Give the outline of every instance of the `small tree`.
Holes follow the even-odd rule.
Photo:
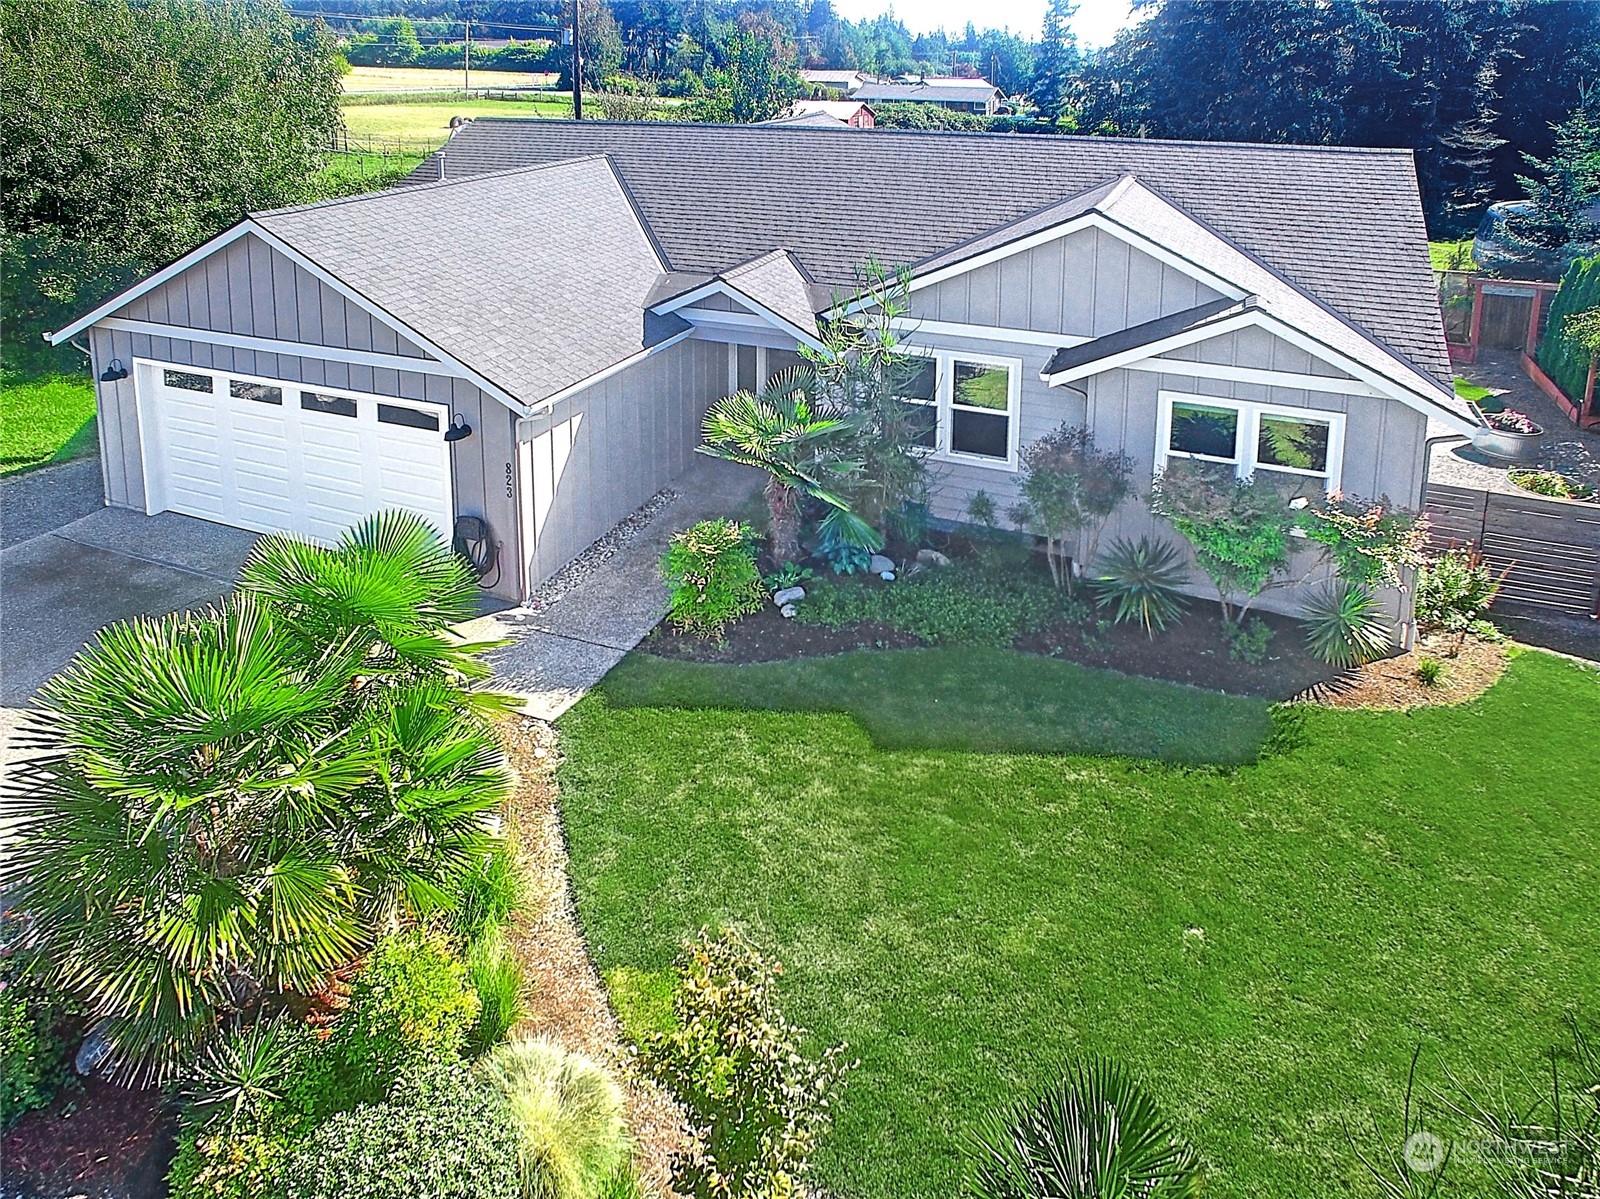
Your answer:
[[[932,408],[903,401],[910,383],[930,360],[905,350],[900,323],[909,310],[909,272],[890,270],[873,259],[858,269],[855,299],[860,308],[828,322],[821,331],[822,349],[802,348],[801,353],[812,368],[820,398],[830,407],[857,417],[854,454],[861,464],[852,492],[853,507],[870,525],[883,530],[895,517],[927,499],[927,466],[920,451],[933,427]]]
[[[1553,152],[1543,161],[1525,153],[1522,158],[1535,174],[1517,177],[1533,207],[1532,214],[1511,218],[1517,234],[1536,244],[1556,249],[1571,241],[1585,240],[1600,234],[1600,229],[1585,213],[1600,197],[1600,90],[1589,90],[1567,119],[1551,127],[1555,135]]]
[[[769,476],[764,492],[769,512],[769,537],[775,563],[789,562],[799,557],[800,501],[805,495],[837,509],[849,511],[849,504],[836,489],[849,484],[861,464],[845,454],[856,427],[852,420],[820,414],[811,396],[816,382],[809,367],[796,367],[774,376],[757,395],[743,390],[711,404],[703,423],[704,442],[696,452],[761,469]]]
[[[1225,624],[1239,627],[1253,602],[1289,562],[1289,532],[1294,519],[1285,497],[1273,483],[1237,479],[1230,469],[1191,460],[1174,460],[1155,480],[1151,495],[1152,511],[1165,518],[1193,546],[1199,563],[1216,588]]]
[[[1125,452],[1097,449],[1092,431],[1085,427],[1063,426],[1029,445],[1021,453],[1023,474],[1020,486],[1022,501],[1009,512],[1017,526],[1044,538],[1051,575],[1057,586],[1073,586],[1067,543],[1073,540],[1079,562],[1088,563],[1096,556],[1100,533],[1108,516],[1131,494],[1132,461]]]

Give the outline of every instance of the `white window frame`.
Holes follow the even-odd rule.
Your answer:
[[[902,402],[922,404],[936,409],[935,445],[931,448],[923,447],[918,451],[932,460],[973,465],[995,470],[1015,472],[1019,469],[1022,359],[980,352],[959,351],[907,345],[902,349],[937,362],[935,396],[932,402],[908,397],[902,398]],[[956,451],[952,447],[954,400],[954,369],[957,362],[1004,368],[1008,371],[1007,407],[1004,411],[963,406],[961,410],[1007,416],[1007,455],[1003,458]]]
[[[1347,416],[1343,413],[1307,407],[1297,407],[1162,390],[1159,394],[1154,470],[1158,475],[1164,471],[1169,460],[1175,458],[1234,465],[1236,477],[1249,480],[1259,469],[1270,475],[1295,476],[1308,479],[1325,479],[1325,491],[1330,494],[1340,490]],[[1327,470],[1322,472],[1259,463],[1257,459],[1261,419],[1265,416],[1325,422],[1329,427]],[[1238,413],[1238,461],[1170,450],[1173,407],[1179,403],[1228,410]]]

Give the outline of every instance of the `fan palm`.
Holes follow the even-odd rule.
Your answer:
[[[839,510],[849,511],[849,503],[837,492],[860,467],[842,448],[854,431],[857,418],[829,416],[819,412],[812,398],[816,382],[809,367],[792,367],[772,377],[758,394],[743,390],[711,404],[703,423],[704,442],[697,452],[761,469],[769,476],[764,490],[769,513],[769,534],[773,559],[780,563],[798,558],[801,497],[811,497]]]
[[[997,1116],[977,1139],[970,1190],[981,1199],[1187,1199],[1200,1193],[1201,1173],[1196,1155],[1161,1114],[1153,1100],[1121,1065],[1105,1058],[1093,1057],[1073,1064],[1058,1081]]]
[[[451,644],[442,625],[466,600],[442,544],[370,537],[360,531],[332,551],[277,538],[251,559],[243,592],[214,610],[112,625],[46,689],[29,735],[46,753],[12,777],[23,834],[17,856],[20,899],[40,953],[31,955],[58,985],[81,995],[105,1026],[117,1059],[129,1072],[159,1073],[191,1055],[222,1013],[320,986],[329,971],[364,951],[394,921],[450,904],[492,844],[486,817],[507,789],[502,759],[481,710],[498,702],[462,685],[462,675],[481,672],[472,649]],[[371,532],[406,530],[408,519],[370,522]],[[395,560],[417,567],[417,577],[397,579]]]

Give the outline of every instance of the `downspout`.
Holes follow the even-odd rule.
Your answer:
[[[1421,507],[1425,509],[1431,467],[1432,453],[1435,446],[1442,445],[1453,442],[1470,442],[1471,438],[1465,435],[1456,433],[1447,433],[1426,438],[1424,444],[1424,465],[1420,499]],[[1415,595],[1415,571],[1413,570],[1407,588],[1412,597],[1412,617],[1401,624],[1402,639],[1401,649],[1406,652],[1414,647],[1416,640],[1416,622],[1414,613]]]

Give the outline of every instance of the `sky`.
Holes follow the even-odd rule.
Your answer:
[[[944,28],[953,33],[961,32],[970,19],[978,28],[1005,27],[1017,33],[1038,37],[1047,5],[1046,0],[901,0],[834,0],[835,11],[852,19],[874,16],[890,10],[914,33]],[[1130,0],[1080,0],[1071,23],[1081,45],[1094,48],[1109,44],[1115,34],[1130,18]]]

